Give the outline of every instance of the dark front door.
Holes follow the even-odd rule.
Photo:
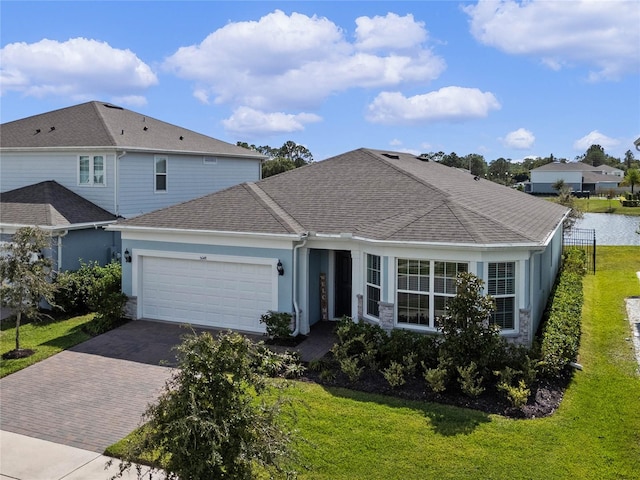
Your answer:
[[[352,315],[351,307],[352,287],[352,276],[351,251],[335,251],[335,272],[334,293],[335,301],[334,316],[338,318]]]

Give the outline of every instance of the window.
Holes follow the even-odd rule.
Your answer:
[[[167,192],[167,169],[168,157],[155,157],[155,192]]]
[[[79,185],[90,185],[105,186],[105,169],[104,156],[98,155],[83,155],[79,157],[78,167],[79,165],[79,174],[78,179]]]
[[[430,326],[430,317],[429,313],[430,303],[429,293],[430,277],[430,261],[420,260],[398,259],[397,287],[397,312],[398,323]]]
[[[435,262],[434,275],[434,317],[436,321],[446,313],[446,307],[448,299],[456,296],[456,279],[458,274],[464,272],[468,271],[468,263],[446,262]]]
[[[379,318],[379,305],[381,289],[381,271],[380,256],[368,254],[367,259],[366,290],[367,294],[366,307],[366,314],[374,317]]]
[[[417,325],[433,328],[437,327],[437,318],[444,315],[448,299],[456,295],[456,278],[459,273],[468,271],[468,263],[432,261],[426,260],[398,259],[397,268],[397,320],[398,324]]]
[[[487,282],[488,290],[488,294],[495,298],[496,305],[496,310],[492,315],[492,322],[507,330],[515,328],[515,262],[504,262],[502,263],[489,263],[488,268],[488,278]]]

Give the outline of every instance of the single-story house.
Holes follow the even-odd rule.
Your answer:
[[[146,318],[255,332],[265,332],[259,316],[270,310],[294,313],[294,333],[307,334],[316,322],[348,316],[379,324],[386,329],[399,328],[433,333],[449,299],[455,295],[455,278],[459,272],[471,272],[485,281],[485,292],[496,298],[497,308],[492,320],[501,327],[503,335],[529,346],[537,329],[561,261],[563,220],[569,212],[565,207],[505,187],[460,170],[405,153],[359,149],[256,182],[248,182],[194,200],[126,220],[106,228],[122,233],[123,261],[123,291],[130,297],[129,314],[134,318]]]
[[[54,181],[47,181],[5,192],[0,194],[0,241],[9,243],[17,229],[27,226],[36,226],[48,233],[51,237],[51,248],[45,254],[53,259],[55,271],[77,270],[81,265],[81,261],[88,262],[96,261],[103,265],[111,261],[120,260],[120,235],[113,231],[106,231],[104,227],[115,222],[116,216],[97,206]]]
[[[530,181],[525,187],[525,192],[537,194],[558,194],[553,185],[561,179],[573,192],[588,192],[593,194],[607,191],[617,188],[624,178],[624,171],[608,165],[593,166],[582,162],[552,162],[531,170],[530,175]]]
[[[119,258],[119,232],[101,235],[96,231],[89,234],[90,227],[76,228],[78,223],[101,224],[119,217],[128,218],[209,194],[243,182],[260,180],[264,155],[106,102],[92,101],[0,124],[0,189],[4,200],[20,194],[20,201],[2,211],[2,233],[5,240],[13,225],[26,225],[32,220],[50,229],[56,238],[63,239],[56,232],[64,234],[64,259],[60,268],[78,264],[80,260]],[[74,218],[46,218],[34,212],[39,208],[45,209],[49,201],[46,195],[60,196],[69,199],[73,193],[78,204],[78,211]],[[82,240],[75,241],[80,230],[84,231]],[[10,207],[15,216],[8,217]]]

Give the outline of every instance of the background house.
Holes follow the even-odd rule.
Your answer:
[[[127,218],[182,202],[244,182],[260,179],[263,155],[108,103],[94,101],[29,117],[0,125],[0,192],[10,192],[51,181],[113,216]],[[13,210],[17,217],[1,219],[5,236],[12,230],[4,223],[27,224],[30,217],[23,210]],[[92,258],[83,257],[85,261],[96,260],[103,263],[120,243],[116,238]],[[67,238],[65,260],[84,255],[85,250],[72,251],[71,239]],[[21,191],[22,198],[34,195],[33,205],[40,189],[36,187]],[[79,202],[78,209],[88,210],[87,205]],[[104,242],[98,239],[97,246],[104,247]],[[4,212],[14,207],[2,206]]]
[[[455,276],[462,271],[474,273],[485,281],[485,291],[496,298],[498,309],[492,320],[502,327],[503,335],[528,345],[536,331],[561,261],[562,225],[568,209],[483,179],[409,154],[360,149],[256,182],[252,182],[111,225],[108,229],[121,232],[124,249],[131,254],[131,261],[123,263],[123,290],[130,298],[130,316],[259,332],[265,331],[258,318],[269,309],[296,313],[295,332],[308,333],[315,322],[348,315],[374,322],[388,329],[399,328],[435,333],[437,318],[443,314],[448,300],[455,295]]]
[[[593,194],[604,192],[617,188],[624,178],[624,171],[607,165],[601,165],[596,167],[580,162],[552,162],[530,171],[530,182],[525,186],[527,193],[548,194],[557,194],[557,191],[553,189],[553,185],[559,180],[563,180],[566,186],[570,187],[575,192],[589,192]]]
[[[0,241],[10,241],[16,230],[26,226],[36,226],[51,234],[51,247],[47,255],[53,259],[55,271],[76,270],[81,267],[81,262],[97,261],[102,264],[120,259],[120,238],[118,233],[105,231],[103,227],[117,221],[115,216],[53,181],[47,181],[2,193],[0,193]]]

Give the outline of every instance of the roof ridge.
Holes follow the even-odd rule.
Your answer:
[[[254,182],[247,182],[245,185],[249,188],[250,192],[254,194],[258,199],[262,201],[265,205],[281,223],[292,231],[299,234],[305,232],[305,228],[300,224],[289,214],[263,190]]]
[[[97,106],[98,103],[106,104],[106,102],[90,101],[92,102],[88,102],[91,106],[100,122],[104,131],[111,140],[113,146],[117,147],[118,145],[116,140],[99,108]]]

